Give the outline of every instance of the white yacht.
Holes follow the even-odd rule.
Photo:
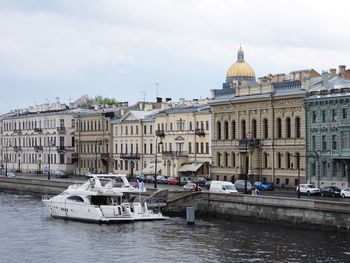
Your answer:
[[[90,174],[88,180],[83,184],[76,184],[69,186],[67,190],[58,195],[51,198],[44,197],[42,201],[48,208],[51,216],[60,218],[80,220],[105,223],[112,222],[128,221],[147,220],[159,220],[169,218],[162,215],[161,212],[155,212],[147,207],[147,203],[135,202],[136,197],[135,194],[141,191],[130,185],[125,175]],[[130,194],[135,195],[130,199]]]

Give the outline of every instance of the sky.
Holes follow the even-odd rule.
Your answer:
[[[338,0],[329,1],[319,0],[191,0],[73,0],[12,0],[0,1],[0,114],[16,109],[47,103],[55,103],[57,96],[62,103],[73,102],[84,94],[93,97],[98,95],[132,103],[139,101],[155,101],[156,96],[176,100],[183,98],[189,99],[210,97],[210,89],[221,89],[228,69],[236,60],[237,50],[241,45],[245,53],[245,59],[254,69],[257,77],[303,69],[313,68],[320,72],[344,64],[350,66],[350,36],[348,29],[350,2]]]

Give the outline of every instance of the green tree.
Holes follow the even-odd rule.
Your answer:
[[[114,99],[116,98],[111,98],[103,97],[100,95],[99,95],[95,97],[96,102],[100,104],[101,105],[116,105],[118,104],[118,100]]]

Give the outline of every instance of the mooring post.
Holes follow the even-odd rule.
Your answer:
[[[186,207],[186,214],[187,224],[195,224],[195,211],[194,207]]]

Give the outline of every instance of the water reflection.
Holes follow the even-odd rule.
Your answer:
[[[320,231],[277,225],[253,223],[231,220],[197,220],[195,227],[187,224],[183,218],[172,218],[166,221],[144,222],[110,225],[102,225],[55,219],[48,217],[39,200],[28,196],[0,194],[0,251],[6,258],[3,262],[155,262],[350,262],[350,235],[346,233],[327,231]]]

